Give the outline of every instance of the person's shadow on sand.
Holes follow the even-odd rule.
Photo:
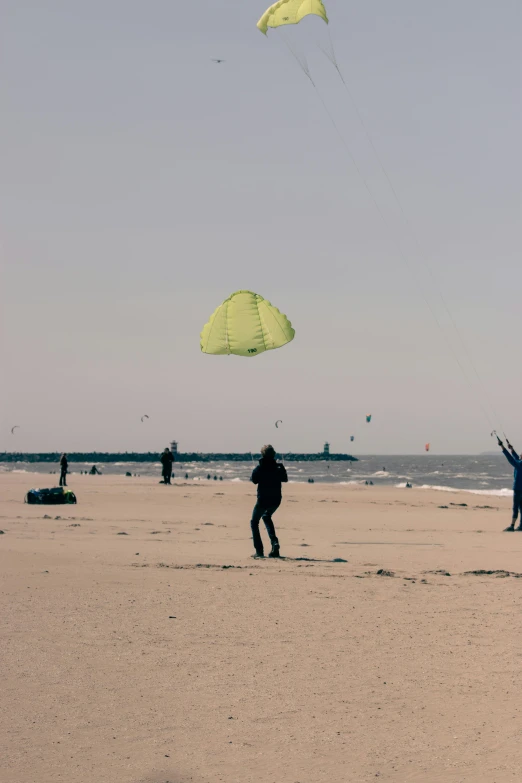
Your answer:
[[[294,558],[285,556],[281,556],[278,558],[273,558],[274,561],[280,560],[290,562],[300,562],[323,563],[347,563],[348,561],[342,558],[326,559],[320,559],[304,557],[296,557]]]

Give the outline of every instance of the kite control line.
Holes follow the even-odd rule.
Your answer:
[[[330,44],[330,53],[321,47],[319,47],[334,67],[342,83],[372,151],[402,216],[404,226],[416,245],[435,291],[449,320],[458,342],[475,378],[478,388],[483,399],[482,401],[477,398],[477,402],[487,420],[491,425],[491,418],[499,420],[497,413],[462,334],[438,283],[433,269],[429,263],[428,256],[408,216],[397,191],[377,149],[367,125],[351,90],[341,70],[335,51],[331,33],[329,28],[328,33]],[[477,395],[477,389],[473,386],[453,347],[450,345],[451,351],[472,391]],[[435,314],[420,289],[420,283],[417,281],[420,292],[433,315]],[[443,330],[440,322],[435,318],[439,327]],[[370,187],[365,183],[368,191]],[[379,213],[383,216],[379,208]],[[486,402],[486,406],[481,403]]]
[[[503,436],[504,436],[507,448],[513,453],[515,453],[515,450],[505,432],[503,432]],[[497,438],[497,442],[500,447],[504,449],[504,445],[499,436],[496,430],[493,430],[491,433],[492,438],[493,436]]]
[[[399,256],[416,284],[418,290],[472,393],[473,398],[490,426],[499,419],[476,365],[428,260],[428,256],[408,216],[397,191],[377,149],[367,125],[344,76],[336,56],[332,38],[328,29],[330,52],[320,47],[337,72],[390,190],[402,217],[403,227],[413,240],[424,263],[424,267],[431,281],[430,293],[438,298],[448,318],[456,340],[455,346],[445,331],[434,306],[423,289],[418,270],[403,250],[397,226],[392,224],[383,211],[371,185],[358,163],[333,114],[328,107],[311,73],[306,57],[297,53],[283,34],[282,38],[289,51],[311,84],[342,145],[367,192]],[[258,28],[266,35],[269,28],[299,23],[303,17],[313,13],[328,24],[328,18],[322,0],[311,0],[307,3],[295,3],[291,0],[278,0],[265,13],[258,23]]]

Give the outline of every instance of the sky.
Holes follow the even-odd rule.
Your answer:
[[[255,28],[267,0],[73,0],[1,0],[0,52],[2,121],[0,125],[1,385],[0,449],[12,451],[159,451],[175,437],[182,451],[249,451],[271,441],[279,451],[320,451],[326,439],[334,452],[417,454],[428,440],[437,454],[490,451],[494,426],[522,444],[521,364],[522,114],[522,4],[517,0],[439,0],[435,4],[413,0],[325,0],[331,24],[314,17],[264,36]],[[284,348],[251,358],[202,355],[198,335],[214,309],[238,288],[257,291],[291,318],[296,339]],[[346,87],[325,53],[335,53]],[[305,56],[313,84],[299,65]]]

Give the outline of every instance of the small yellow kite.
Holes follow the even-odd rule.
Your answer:
[[[328,24],[328,20],[325,7],[321,0],[277,0],[263,15],[257,24],[258,29],[266,35],[269,27],[274,28],[284,25],[299,23],[304,17],[311,14],[319,16]]]

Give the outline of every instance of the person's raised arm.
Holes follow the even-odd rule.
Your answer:
[[[512,445],[506,437],[506,444],[509,450],[514,457],[515,459],[519,460],[520,458],[519,454],[516,451]]]
[[[514,468],[518,467],[520,460],[508,452],[506,448],[502,445],[502,451],[504,455],[508,461]]]

